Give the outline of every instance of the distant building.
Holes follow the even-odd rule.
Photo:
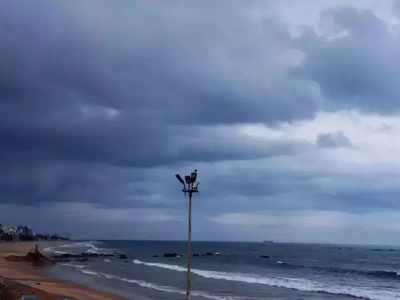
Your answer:
[[[7,241],[22,240],[20,241],[43,240],[67,240],[68,238],[55,234],[52,235],[36,233],[28,226],[23,225],[15,226],[4,225],[0,224],[0,240]]]
[[[8,241],[15,240],[18,238],[17,230],[16,227],[12,226],[2,225],[1,228],[1,239],[4,240]]]
[[[18,226],[17,229],[17,233],[19,240],[32,240],[34,239],[34,235],[32,229],[30,227],[26,226]]]

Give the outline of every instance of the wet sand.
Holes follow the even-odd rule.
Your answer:
[[[38,244],[41,249],[58,242],[0,242],[0,300],[17,300],[22,295],[35,295],[39,297],[43,300],[58,300],[67,297],[78,300],[123,300],[124,298],[104,292],[100,292],[77,284],[62,281],[49,277],[44,271],[47,266],[38,266],[28,262],[7,261],[6,257],[10,255],[24,255],[34,248],[34,244]]]

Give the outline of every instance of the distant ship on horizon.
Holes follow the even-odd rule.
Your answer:
[[[274,243],[274,241],[272,240],[264,240],[263,243]]]

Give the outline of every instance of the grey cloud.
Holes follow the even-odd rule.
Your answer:
[[[302,149],[302,144],[278,141],[261,142],[237,135],[231,129],[215,135],[212,125],[251,122],[273,123],[311,117],[316,109],[316,100],[311,88],[286,73],[286,62],[273,59],[277,55],[291,50],[290,37],[284,25],[272,18],[256,21],[246,13],[246,5],[234,6],[222,1],[210,16],[207,3],[195,7],[183,6],[178,2],[167,4],[160,2],[156,3],[123,1],[118,3],[104,1],[88,2],[79,6],[71,2],[59,3],[43,0],[33,4],[29,1],[7,1],[0,13],[0,37],[2,41],[0,48],[0,141],[1,167],[8,175],[0,186],[2,202],[33,205],[52,202],[86,202],[109,207],[134,207],[175,206],[175,202],[166,203],[149,174],[154,167],[172,165],[185,161],[207,161],[255,159],[282,154],[293,154]],[[293,85],[285,87],[287,78]]]
[[[287,61],[275,57],[291,51],[291,38],[284,25],[271,18],[256,20],[249,15],[247,5],[234,6],[222,1],[209,17],[198,11],[209,11],[208,5],[182,6],[177,1],[166,8],[165,3],[131,2],[126,1],[111,4],[105,1],[97,1],[94,9],[87,3],[81,7],[71,3],[56,4],[44,0],[34,4],[28,1],[6,3],[7,8],[0,12],[2,21],[0,59],[3,68],[0,72],[0,132],[3,148],[9,151],[40,153],[41,157],[71,161],[104,163],[139,167],[169,163],[182,159],[187,147],[174,144],[177,140],[169,126],[202,125],[265,122],[271,124],[278,122],[312,117],[317,109],[317,98],[312,87],[302,80],[287,74]],[[223,152],[227,157],[242,158],[259,157],[260,153],[242,155],[239,150],[230,155],[228,146]],[[199,160],[218,160],[221,156],[206,148]]]
[[[328,41],[311,30],[296,38],[291,36],[287,27],[276,17],[254,17],[254,10],[261,2],[203,1],[199,2],[117,1],[54,2],[49,0],[31,1],[5,1],[0,15],[0,165],[5,175],[0,184],[1,203],[24,205],[25,216],[34,222],[32,211],[35,207],[47,212],[43,207],[57,203],[86,204],[82,209],[137,209],[182,210],[185,202],[174,177],[175,171],[198,167],[201,171],[201,201],[196,202],[199,215],[203,218],[210,212],[222,212],[229,206],[233,211],[271,207],[282,209],[315,207],[350,210],[359,205],[355,180],[349,188],[341,182],[339,176],[312,170],[304,163],[301,170],[288,169],[282,160],[291,163],[313,147],[301,140],[255,138],[238,133],[235,126],[246,124],[263,123],[269,126],[312,118],[322,109],[356,108],[372,112],[389,113],[397,111],[397,39],[388,33],[385,22],[368,12],[345,8],[331,10],[325,15],[333,19],[338,31],[347,30],[350,35]],[[341,132],[318,135],[317,144],[326,147],[349,146],[352,142]],[[369,186],[359,192],[362,196],[374,191],[374,197],[366,197],[363,206],[372,208],[377,199],[385,208],[393,204],[383,201],[384,190],[371,191]],[[333,182],[325,192],[316,183],[321,176],[327,177]],[[70,226],[71,216],[63,217],[67,231],[80,232],[78,226]],[[113,234],[122,223],[109,221],[107,234]],[[41,227],[45,227],[44,212],[38,215]],[[146,232],[138,226],[137,237],[144,237]],[[154,231],[163,234],[166,229],[154,225]],[[95,232],[97,224],[87,224],[89,231]],[[334,195],[336,202],[331,200],[335,189],[342,190]],[[392,187],[390,194],[395,195],[398,191]]]
[[[339,132],[329,133],[322,133],[318,134],[316,141],[317,146],[323,148],[330,148],[345,147],[349,147],[353,146],[351,140],[341,131],[337,131]]]
[[[111,5],[102,1],[96,2],[97,8],[83,13],[76,5],[67,4],[55,6],[44,0],[48,5],[40,5],[27,9],[29,2],[24,2],[26,11],[21,13],[22,4],[9,4],[9,9],[3,10],[2,21],[9,30],[3,31],[2,57],[5,72],[2,76],[3,98],[18,102],[37,110],[53,113],[55,108],[64,110],[72,105],[96,104],[149,114],[161,122],[166,121],[174,123],[220,123],[264,121],[271,122],[312,116],[316,108],[314,100],[303,86],[304,93],[298,93],[297,88],[287,87],[283,93],[279,85],[287,84],[272,73],[278,73],[300,87],[302,83],[285,75],[285,65],[271,58],[290,50],[290,37],[286,29],[275,20],[269,18],[257,23],[241,11],[247,7],[234,8],[226,2],[221,3],[210,18],[224,17],[224,22],[210,22],[210,19],[194,17],[200,13],[196,9],[209,11],[207,5],[193,8],[180,6],[178,2],[168,5],[169,10],[159,1],[158,5],[139,2],[134,5],[125,1]],[[122,8],[130,12],[129,16],[121,12]],[[103,18],[111,22],[102,24]],[[33,22],[40,16],[41,22]],[[248,36],[245,41],[239,36]]]
[[[389,25],[386,21],[377,17],[372,11],[355,9],[350,7],[328,9],[320,18],[335,25],[330,39],[326,34],[319,35],[309,27],[296,42],[305,55],[304,61],[294,72],[317,83],[321,89],[323,95],[326,99],[325,109],[356,109],[367,112],[374,112],[390,114],[398,112],[400,107],[398,100],[400,93],[399,87],[397,53],[400,46],[398,35],[390,32]]]

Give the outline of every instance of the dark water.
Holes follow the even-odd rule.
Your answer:
[[[385,247],[268,243],[193,242],[193,253],[219,252],[221,255],[193,257],[193,300],[207,299],[224,300],[269,299],[400,299],[400,248]],[[162,258],[163,252],[175,252],[185,254],[187,245],[183,242],[159,241],[104,241],[91,242],[69,243],[58,248],[46,250],[79,253],[83,251],[96,252],[121,252],[128,255],[129,260],[96,258],[83,263],[75,262],[56,266],[52,271],[57,276],[118,293],[132,299],[136,299],[134,295],[142,295],[143,299],[184,299],[186,276],[185,270],[186,258]],[[270,258],[261,258],[265,254]]]

